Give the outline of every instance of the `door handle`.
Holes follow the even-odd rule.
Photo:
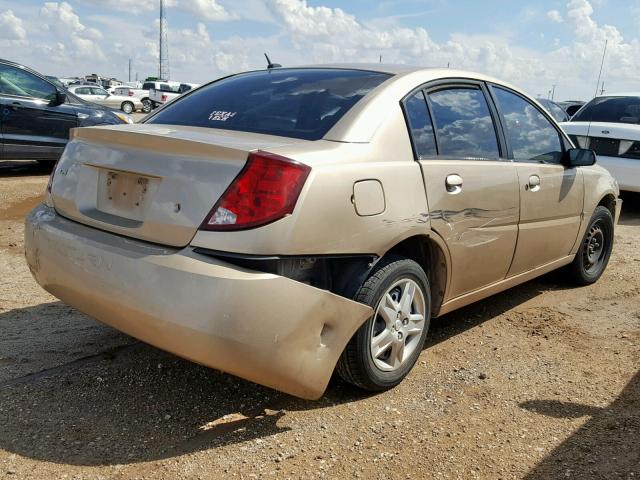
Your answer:
[[[21,107],[22,107],[22,103],[15,101],[8,106],[13,110],[16,110]]]
[[[529,178],[529,182],[526,186],[525,184],[525,189],[526,189],[533,192],[537,192],[540,188],[541,181],[539,176],[537,175],[531,175]]]
[[[463,184],[463,180],[461,176],[457,174],[451,174],[446,177],[445,184],[447,192],[453,194],[457,194],[461,192]]]

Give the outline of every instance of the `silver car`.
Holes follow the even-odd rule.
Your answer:
[[[106,90],[98,86],[78,85],[80,86],[72,86],[68,88],[70,92],[82,99],[112,108],[121,110],[126,113],[130,114],[137,110],[143,110],[144,107],[140,99],[130,96],[126,96],[111,94]]]

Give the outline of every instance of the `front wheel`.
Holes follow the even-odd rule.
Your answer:
[[[134,105],[130,102],[123,102],[121,106],[121,110],[125,113],[127,114],[131,114],[132,113],[134,109]]]
[[[614,236],[614,222],[612,214],[606,207],[598,206],[594,212],[573,262],[569,265],[566,270],[570,280],[579,285],[588,285],[596,282],[604,272],[608,263],[612,251]]]
[[[358,330],[345,349],[337,365],[337,373],[346,381],[366,390],[373,391],[383,391],[394,387],[402,381],[413,367],[419,357],[429,328],[431,301],[428,279],[423,269],[415,261],[400,257],[391,257],[381,261],[357,292],[354,300],[370,305],[374,310],[374,315]]]

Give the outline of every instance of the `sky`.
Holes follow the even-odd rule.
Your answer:
[[[203,83],[227,74],[266,67],[263,52],[267,51],[272,60],[285,66],[305,65],[310,63],[373,62],[398,63],[431,67],[450,67],[485,73],[517,85],[535,96],[547,96],[555,86],[555,100],[588,99],[594,95],[604,47],[608,40],[602,79],[605,92],[640,91],[640,0],[541,0],[537,1],[461,0],[166,0],[171,80]],[[0,57],[20,62],[45,74],[66,77],[96,73],[128,81],[128,61],[132,61],[133,79],[158,75],[158,0],[71,0],[59,2],[0,0]]]

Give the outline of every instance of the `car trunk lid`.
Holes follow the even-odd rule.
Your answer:
[[[114,233],[159,244],[181,247],[188,244],[214,204],[245,165],[250,152],[259,149],[267,150],[302,141],[293,139],[241,132],[233,132],[196,127],[139,124],[116,127],[100,127],[75,129],[57,168],[52,185],[51,196],[55,209],[67,218]]]

